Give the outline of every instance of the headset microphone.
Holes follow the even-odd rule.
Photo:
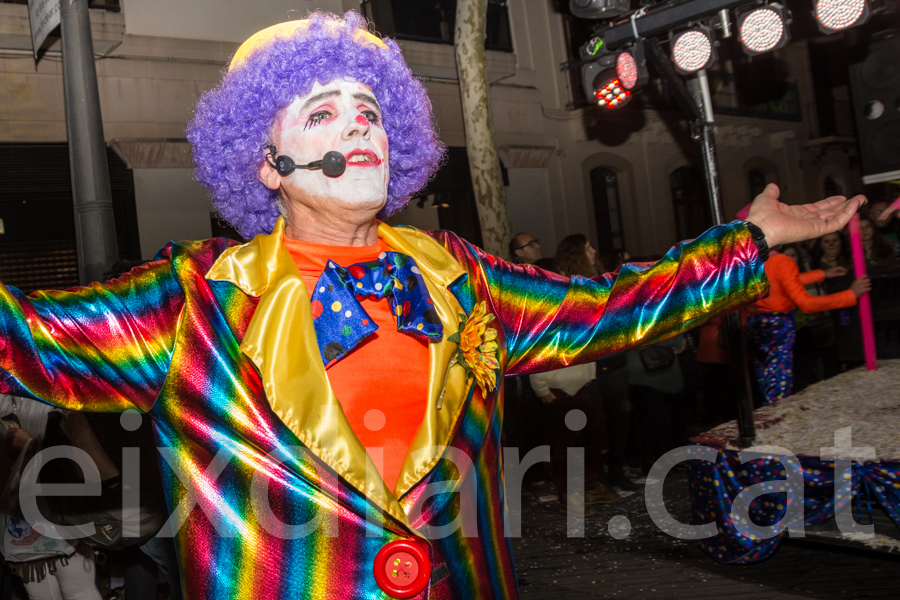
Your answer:
[[[336,151],[328,151],[322,159],[303,165],[297,165],[289,156],[283,155],[276,155],[278,149],[273,145],[268,146],[269,151],[266,155],[266,161],[272,167],[282,176],[286,176],[292,173],[296,169],[321,169],[326,176],[335,177],[342,175],[346,168],[346,160],[342,154]],[[273,163],[270,157],[275,157]]]

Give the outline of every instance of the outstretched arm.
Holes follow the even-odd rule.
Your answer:
[[[591,279],[576,277],[568,279],[528,266],[511,265],[448,235],[444,241],[452,252],[477,266],[465,281],[457,283],[453,291],[468,312],[478,298],[487,298],[505,337],[507,375],[531,373],[587,362],[600,357],[666,339],[695,326],[716,314],[728,312],[754,301],[769,291],[758,249],[745,224],[738,222],[711,228],[697,239],[674,246],[661,261],[651,264],[626,263],[618,272]],[[770,185],[754,201],[747,219],[762,229],[769,247],[819,236],[842,228],[865,200],[861,195],[849,200],[839,196],[801,207],[780,203],[778,186]]]
[[[43,400],[66,409],[100,411],[116,411],[131,407],[146,410],[152,406],[168,370],[179,316],[183,305],[183,294],[166,259],[140,267],[105,285],[98,284],[66,291],[39,292],[26,296],[16,289],[0,285],[0,392]]]
[[[447,235],[447,243],[454,254],[466,252],[466,262],[477,264],[468,277],[453,289],[467,313],[478,298],[485,298],[505,337],[506,374],[532,373],[581,363],[649,343],[655,343],[695,326],[716,313],[734,309],[755,300],[768,290],[763,263],[759,260],[757,247],[744,223],[735,223],[711,229],[695,240],[674,246],[660,262],[650,264],[626,263],[618,272],[591,279],[576,276],[570,279],[528,266],[513,265],[488,255],[452,236]]]

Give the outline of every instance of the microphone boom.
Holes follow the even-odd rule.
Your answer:
[[[311,162],[305,165],[297,164],[288,155],[278,155],[276,158],[277,150],[273,144],[268,146],[269,151],[266,155],[266,162],[275,169],[282,176],[290,175],[296,169],[322,169],[324,174],[331,177],[337,177],[343,174],[346,168],[346,160],[342,154],[336,151],[330,151],[326,153],[323,159]],[[275,157],[274,163],[269,157]]]
[[[335,177],[342,175],[346,168],[346,160],[343,155],[336,151],[328,151],[321,161],[323,173],[328,176]]]

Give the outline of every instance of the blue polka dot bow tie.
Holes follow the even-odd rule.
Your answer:
[[[410,256],[394,252],[382,252],[377,260],[357,263],[347,268],[342,267],[329,260],[325,269],[316,284],[311,303],[315,331],[323,362],[327,366],[343,357],[378,328],[362,307],[356,296],[380,299],[386,297],[397,322],[397,330],[435,342],[442,338],[443,328],[416,263]]]

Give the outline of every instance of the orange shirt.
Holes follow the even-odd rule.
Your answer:
[[[429,385],[429,351],[427,342],[398,331],[387,299],[375,300],[364,298],[359,303],[379,329],[342,358],[330,366],[327,371],[329,381],[356,436],[372,457],[389,489],[394,489],[411,442],[424,417]],[[380,239],[377,244],[363,247],[343,247],[306,243],[285,238],[284,243],[298,267],[310,296],[329,259],[341,266],[348,267],[355,263],[376,259],[380,253],[390,249]],[[380,410],[385,417],[383,426],[379,428],[380,419],[371,414],[368,424],[374,431],[366,426],[365,414],[374,409]],[[377,452],[371,449],[382,448],[383,463],[379,464]]]
[[[824,280],[824,271],[819,270],[800,275],[798,267],[791,258],[774,251],[765,264],[765,270],[770,286],[769,296],[756,302],[754,306],[757,312],[789,312],[799,307],[801,311],[807,314],[857,305],[857,299],[854,293],[849,290],[823,296],[810,296],[803,285]]]
[[[825,280],[825,272],[821,269],[816,269],[805,272],[798,273],[798,277],[801,283],[805,286],[821,282]]]
[[[698,346],[696,354],[696,361],[701,363],[725,364],[730,363],[730,358],[727,349],[720,346],[720,342],[725,342],[724,334],[721,330],[726,327],[725,316],[721,315],[710,319],[700,329]],[[747,309],[743,308],[738,311],[741,325],[745,327],[748,315]]]
[[[696,354],[696,362],[703,363],[726,364],[730,361],[727,350],[719,345],[720,334],[721,330],[725,325],[723,317],[715,317],[711,319],[700,328],[700,334],[698,346]]]

